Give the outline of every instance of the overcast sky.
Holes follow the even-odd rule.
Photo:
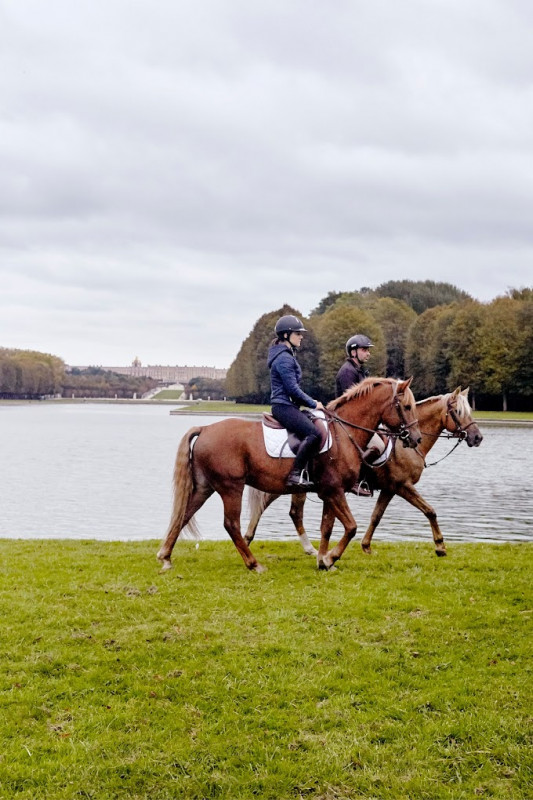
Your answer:
[[[533,283],[533,2],[527,0],[106,0],[0,0],[0,346],[49,351],[71,364],[123,365],[138,357],[145,363],[229,366],[259,316],[289,302],[306,316],[328,292],[373,287],[392,279],[448,281],[483,301]]]

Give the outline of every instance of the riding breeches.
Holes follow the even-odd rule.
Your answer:
[[[294,406],[286,404],[272,404],[272,416],[289,431],[296,434],[302,440],[297,451],[293,469],[300,471],[305,467],[307,463],[318,451],[320,447],[320,434],[316,427],[307,416]]]

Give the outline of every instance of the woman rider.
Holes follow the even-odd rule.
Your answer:
[[[292,315],[285,315],[278,320],[275,326],[276,339],[272,343],[269,350],[267,363],[271,374],[271,400],[273,417],[289,431],[299,436],[302,440],[298,448],[293,466],[287,480],[287,487],[309,488],[313,484],[305,478],[304,469],[308,461],[318,452],[320,445],[320,435],[314,424],[300,409],[301,405],[314,409],[323,409],[322,403],[313,399],[300,388],[302,371],[294,352],[301,346],[303,334],[306,330],[300,320]]]

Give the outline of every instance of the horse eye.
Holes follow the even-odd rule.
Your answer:
[[[412,407],[411,404],[406,404],[405,407],[406,410],[409,411],[410,411]]]

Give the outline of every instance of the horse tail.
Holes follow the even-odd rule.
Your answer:
[[[171,518],[166,536],[167,541],[171,536],[175,541],[185,524],[188,532],[195,538],[200,538],[200,532],[193,517],[186,521],[186,515],[189,501],[195,489],[193,473],[193,456],[192,449],[194,441],[201,433],[202,428],[198,426],[192,428],[183,436],[179,445],[176,457],[173,476],[173,487],[174,497]]]
[[[254,524],[254,531],[263,513],[269,504],[269,494],[252,487],[248,487],[248,506],[250,518],[250,527]]]

